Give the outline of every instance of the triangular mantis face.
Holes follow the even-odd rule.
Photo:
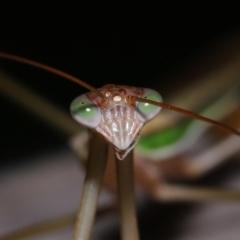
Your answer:
[[[137,103],[129,103],[126,96],[135,96],[140,98],[144,98],[160,102],[162,102],[162,97],[155,91],[150,89],[130,87],[126,86],[107,85],[97,90],[105,96],[105,99],[108,102],[107,106],[101,107],[102,99],[94,93],[91,92],[78,97],[71,103],[71,113],[75,120],[84,125],[98,132],[108,141],[114,145],[116,154],[119,159],[123,159],[136,144],[139,138],[139,133],[144,124],[149,121],[157,115],[162,108],[146,103],[139,102]]]

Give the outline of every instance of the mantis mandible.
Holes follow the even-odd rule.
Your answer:
[[[87,88],[92,91],[91,95],[95,98],[95,102],[90,102],[90,107],[93,107],[96,115],[97,110],[96,105],[105,109],[112,104],[107,101],[109,101],[107,97],[111,97],[115,104],[119,105],[118,103],[122,101],[128,103],[132,106],[136,106],[136,102],[139,102],[137,109],[138,114],[145,122],[149,120],[158,113],[159,109],[158,107],[162,107],[170,109],[204,121],[206,121],[212,124],[227,131],[239,136],[239,132],[231,128],[225,126],[214,121],[182,109],[177,108],[163,103],[158,103],[151,101],[153,99],[161,100],[161,97],[157,93],[150,90],[145,90],[135,89],[137,93],[136,95],[132,93],[128,93],[129,90],[122,86],[118,87],[111,85],[105,88],[98,91],[87,84],[82,82],[80,82],[82,86]],[[125,149],[129,150],[133,147],[138,139],[138,128],[132,138],[135,141],[133,145],[130,140],[128,145],[123,147],[121,144],[119,148],[118,142],[115,144],[117,157],[121,159],[125,157],[126,153]],[[84,121],[87,123],[92,122],[88,119],[82,119],[78,116],[79,100],[84,106],[83,100],[90,100],[85,95],[80,98],[81,99],[77,98],[73,103],[72,108],[72,113],[76,119],[83,123]],[[78,83],[78,80],[66,74],[62,74],[62,72],[54,70],[55,73],[61,73],[61,75],[67,77],[73,81]],[[30,63],[29,61],[21,58],[17,58],[10,56],[14,60],[19,60],[22,62]],[[149,98],[150,100],[143,99],[141,98],[143,93],[147,95],[143,97]],[[32,61],[31,65],[38,65],[42,67],[43,65],[33,62]],[[90,126],[92,127],[96,125],[96,121],[95,118],[93,122]],[[45,66],[44,69],[46,70],[50,70],[53,72],[51,68]],[[6,57],[10,55],[1,54],[2,57]],[[148,110],[149,105],[145,106],[145,103],[150,104],[150,110]],[[89,109],[89,105],[85,108],[85,110]],[[123,100],[125,94],[127,98]],[[157,107],[152,107],[151,104],[152,104]],[[99,121],[99,115],[98,117],[97,121]],[[149,111],[151,116],[148,115]],[[142,126],[144,123],[139,124]],[[75,239],[79,239],[76,236]],[[144,108],[146,107],[146,111]]]

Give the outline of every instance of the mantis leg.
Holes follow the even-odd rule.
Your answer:
[[[66,217],[50,221],[48,221],[44,223],[32,226],[25,229],[20,230],[0,237],[0,240],[10,240],[29,239],[33,239],[34,237],[38,237],[44,234],[50,233],[55,231],[63,229],[73,225],[75,221],[75,217],[71,215]]]
[[[35,237],[39,237],[43,235],[57,231],[71,227],[75,224],[76,217],[75,214],[72,214],[67,216],[51,220],[47,220],[46,222],[30,226],[26,228],[9,233],[2,236],[0,236],[0,240],[11,240],[28,239],[32,239]],[[111,207],[107,206],[107,207],[99,209],[98,208],[97,214],[97,218],[99,218],[112,211],[115,210],[115,207]]]
[[[229,138],[216,145],[210,149],[205,151],[192,159],[195,161],[188,161],[191,166],[191,168],[193,168],[196,170],[193,172],[197,173],[197,176],[201,176],[206,174],[217,166],[228,160],[230,156],[231,156],[238,152],[240,147],[240,139],[234,136],[230,136]]]
[[[107,150],[108,144],[100,138],[98,134],[94,133],[91,140],[91,147],[88,162],[87,171],[84,184],[83,193],[78,213],[77,218],[73,240],[86,240],[90,239],[91,232],[95,216],[97,205],[98,198],[106,165],[107,157]]]
[[[220,165],[227,161],[232,156],[239,153],[240,145],[240,139],[235,136],[231,135],[229,136],[225,136],[219,141],[213,144],[207,144],[205,148],[201,151],[195,154],[190,154],[192,155],[187,154],[184,160],[185,164],[185,178],[197,178],[202,176],[213,170]],[[230,118],[232,121],[231,125],[235,124],[235,128],[240,130],[239,126],[239,122],[238,120],[240,116],[239,107]]]
[[[131,151],[127,157],[123,160],[120,160],[116,158],[117,174],[118,192],[119,200],[119,204],[121,223],[121,232],[122,240],[138,240],[139,238],[136,215],[136,209],[134,197],[134,179],[133,156],[133,151]]]
[[[152,196],[155,200],[160,201],[169,202],[184,201],[182,202],[189,201],[235,201],[240,202],[240,191],[236,190],[223,190],[209,189],[194,187],[172,184],[165,182],[158,169],[156,169],[154,165],[148,162],[140,161],[135,161],[136,173],[136,177],[137,181],[143,188],[146,192]]]

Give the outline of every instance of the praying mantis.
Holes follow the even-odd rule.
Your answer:
[[[153,191],[150,188],[147,188],[147,189],[150,189],[149,191],[149,193],[151,193],[151,190],[153,194]],[[168,199],[168,200],[171,200],[171,196],[169,196],[170,199]],[[78,139],[77,141],[79,141]],[[139,150],[141,152],[141,150]],[[152,160],[153,162],[154,160]],[[227,97],[226,97],[227,98]],[[111,186],[110,186],[111,187]],[[167,199],[166,199],[167,200]]]

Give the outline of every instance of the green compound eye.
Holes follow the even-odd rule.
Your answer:
[[[82,94],[84,95],[79,96],[73,100],[73,101],[70,106],[70,110],[73,117],[77,122],[87,127],[92,128],[96,128],[99,124],[101,120],[101,113],[98,107],[88,98],[86,94]]]
[[[157,106],[151,104],[139,102],[137,104],[136,110],[137,109],[138,118],[145,123],[146,122],[150,121],[152,119],[160,112],[161,108]],[[162,98],[160,94],[157,92],[151,89],[144,88],[142,97],[140,98],[143,98],[151,100],[158,102],[162,102]]]

